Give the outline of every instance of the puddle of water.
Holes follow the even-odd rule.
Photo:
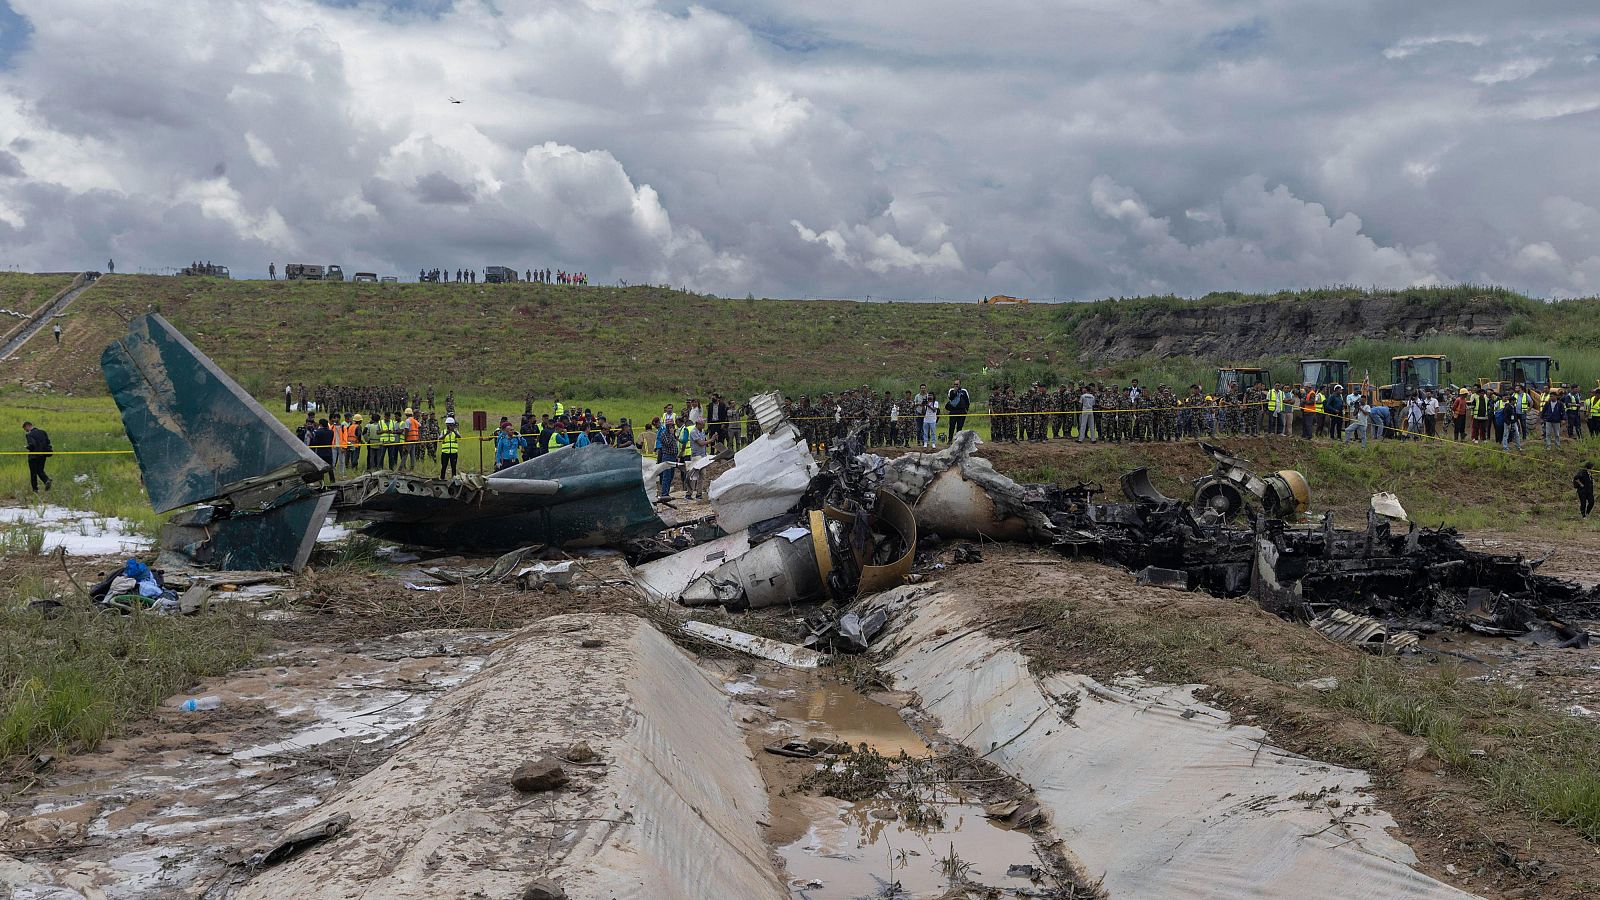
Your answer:
[[[883,755],[893,757],[903,751],[912,756],[927,756],[930,751],[925,742],[908,726],[895,709],[867,698],[843,683],[810,676],[793,670],[765,673],[751,681],[733,682],[730,692],[754,697],[770,705],[777,714],[800,728],[802,738],[814,736],[836,737],[853,745],[864,743]]]
[[[1015,891],[1035,886],[1028,873],[1009,874],[1014,865],[1039,866],[1032,836],[999,826],[982,815],[982,806],[940,791],[934,798],[943,819],[941,826],[912,825],[900,820],[889,801],[871,800],[853,804],[786,790],[772,797],[769,834],[779,843],[775,850],[785,862],[792,897],[798,900],[841,900],[845,898],[937,898],[945,895],[951,884],[947,861],[953,857],[963,877],[976,884]],[[777,734],[798,731],[801,737],[824,736],[869,746],[885,756],[926,756],[932,751],[895,709],[861,694],[848,685],[810,673],[782,669],[737,678],[726,685],[730,695],[769,706],[780,720],[775,731],[756,732],[752,740],[767,741]],[[806,766],[826,764],[826,758],[800,763]],[[779,770],[767,770],[770,785]]]
[[[996,888],[1027,888],[1034,883],[1026,875],[1008,875],[1014,865],[1038,865],[1030,835],[998,827],[982,816],[981,806],[957,802],[943,807],[944,826],[936,829],[913,828],[898,821],[882,821],[871,816],[879,807],[869,803],[841,806],[836,816],[817,820],[801,839],[778,849],[789,874],[791,896],[805,900],[866,897],[935,898],[943,896],[951,884],[947,873],[952,854],[969,881]],[[891,895],[888,888],[898,882],[900,893]]]
[[[45,532],[43,551],[48,552],[64,547],[69,554],[86,556],[136,553],[147,549],[153,544],[150,539],[134,533],[131,525],[120,519],[53,505],[39,507],[0,507],[0,524],[27,524],[39,527]]]

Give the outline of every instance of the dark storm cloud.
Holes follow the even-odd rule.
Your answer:
[[[429,204],[465,204],[473,201],[473,195],[467,186],[457,182],[441,172],[435,171],[418,178],[415,185],[414,193],[421,202]]]
[[[1438,5],[1372,0],[1335,5],[1281,0],[928,3],[536,2],[532,0],[384,3],[9,0],[33,31],[0,72],[0,147],[0,215],[9,263],[53,269],[111,256],[152,266],[219,257],[246,273],[291,255],[399,272],[465,262],[580,267],[601,278],[665,281],[731,294],[972,297],[991,292],[1071,297],[1318,285],[1496,281],[1548,296],[1600,291],[1600,171],[1588,163],[1600,114],[1600,25],[1588,3],[1523,3],[1514,22],[1487,0]]]

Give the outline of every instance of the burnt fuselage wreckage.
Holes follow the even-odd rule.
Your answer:
[[[944,450],[885,458],[866,451],[856,433],[835,444],[820,464],[773,392],[751,399],[763,436],[720,460],[732,463],[708,487],[711,516],[667,528],[650,495],[658,466],[629,449],[594,446],[552,452],[496,473],[442,479],[380,471],[324,487],[329,467],[160,315],[147,315],[104,351],[101,365],[135,451],[152,504],[159,511],[178,511],[162,530],[160,546],[170,565],[299,570],[306,564],[325,519],[363,522],[374,536],[423,547],[495,551],[607,545],[626,553],[637,586],[656,601],[738,610],[817,602],[808,646],[837,650],[864,650],[884,619],[857,599],[904,582],[943,540],[1029,542],[1126,568],[1141,582],[1229,597],[1250,596],[1269,611],[1379,650],[1408,646],[1400,629],[1466,628],[1489,634],[1530,635],[1540,643],[1586,647],[1589,634],[1573,622],[1600,618],[1600,590],[1535,572],[1540,561],[1473,551],[1451,529],[1418,527],[1390,495],[1375,496],[1364,529],[1336,528],[1329,517],[1310,515],[1310,487],[1298,471],[1259,473],[1226,449],[1201,443],[1215,466],[1178,499],[1160,493],[1143,467],[1121,477],[1122,500],[1107,500],[1101,485],[1018,484],[976,454],[978,435],[961,431]]]
[[[1600,589],[1535,572],[1542,560],[1480,552],[1464,547],[1455,529],[1422,527],[1410,521],[1392,495],[1375,495],[1363,529],[1335,527],[1330,516],[1309,516],[1309,486],[1299,473],[1285,470],[1260,477],[1249,470],[1247,461],[1204,442],[1200,446],[1216,463],[1216,471],[1195,481],[1193,500],[1170,499],[1154,489],[1144,468],[1133,470],[1120,479],[1125,502],[1100,502],[1100,485],[1038,486],[1038,503],[1059,531],[1055,544],[1066,553],[1097,558],[1133,570],[1141,582],[1229,597],[1249,595],[1266,610],[1378,646],[1404,646],[1390,640],[1397,628],[1432,630],[1445,625],[1498,635],[1534,634],[1541,643],[1587,647],[1588,634],[1572,622],[1600,618]],[[1352,616],[1386,627],[1342,628],[1356,623]]]

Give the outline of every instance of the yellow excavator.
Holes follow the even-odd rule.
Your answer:
[[[1028,305],[1031,300],[1024,298],[1019,298],[1007,295],[995,295],[982,300],[983,305],[990,305],[1007,303]]]
[[[1370,401],[1394,408],[1401,407],[1412,392],[1438,390],[1442,387],[1442,375],[1452,371],[1452,364],[1446,356],[1437,354],[1418,354],[1391,357],[1390,383],[1375,388],[1363,379],[1362,391]]]
[[[1219,367],[1216,395],[1220,397],[1227,395],[1230,385],[1240,396],[1252,385],[1260,385],[1269,390],[1273,385],[1270,370],[1260,367]]]
[[[1499,380],[1479,379],[1477,383],[1494,394],[1503,389],[1510,389],[1519,384],[1524,385],[1532,395],[1535,405],[1542,405],[1546,393],[1552,390],[1563,391],[1562,387],[1555,385],[1552,379],[1552,371],[1559,371],[1559,362],[1548,356],[1510,356],[1499,358]]]

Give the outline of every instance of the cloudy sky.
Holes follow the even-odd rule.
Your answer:
[[[1070,298],[1315,286],[1491,281],[1550,297],[1600,294],[1600,23],[1592,0],[1504,2],[1387,0],[916,0],[708,0],[704,3],[534,0],[0,0],[0,266],[42,270],[97,267],[110,255],[124,271],[211,259],[251,275],[273,261],[329,262],[412,277],[421,266],[546,265],[590,272],[592,279],[663,282],[729,295],[975,298],[988,293]]]

